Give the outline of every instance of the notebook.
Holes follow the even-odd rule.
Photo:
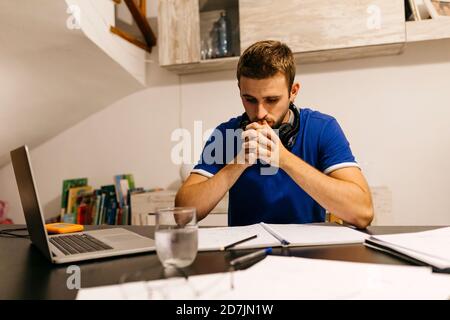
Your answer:
[[[362,243],[369,235],[346,226],[330,225],[304,224],[270,224],[261,223],[252,225],[235,227],[199,228],[199,251],[208,251],[221,250],[225,247],[246,238],[256,235],[256,238],[234,246],[232,249],[242,249],[259,248],[283,246],[307,246],[324,245],[341,244]]]
[[[415,264],[432,266],[435,271],[450,273],[450,227],[445,227],[427,231],[408,233],[385,235],[373,236],[365,240],[365,246],[399,257]]]

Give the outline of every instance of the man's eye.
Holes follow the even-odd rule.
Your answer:
[[[250,103],[256,103],[257,102],[256,99],[246,98],[246,101]]]
[[[278,102],[278,99],[268,99],[268,101],[267,99],[268,103],[274,103]]]

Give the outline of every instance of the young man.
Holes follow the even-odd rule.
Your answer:
[[[237,69],[237,80],[245,113],[218,126],[203,150],[202,157],[178,192],[175,200],[176,206],[192,206],[197,208],[198,220],[203,219],[229,190],[229,226],[246,225],[260,222],[275,223],[301,223],[324,222],[326,210],[348,223],[360,228],[368,227],[373,218],[373,208],[369,187],[353,156],[348,142],[338,123],[333,117],[308,109],[297,109],[293,104],[300,88],[300,83],[294,83],[295,73],[295,63],[291,50],[285,45],[277,41],[261,41],[250,46],[240,58]],[[230,132],[241,129],[245,130],[238,148],[232,148],[230,158]]]

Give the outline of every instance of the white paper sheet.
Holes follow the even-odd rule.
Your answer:
[[[176,278],[146,282],[141,282],[112,286],[82,289],[78,293],[77,299],[102,299],[122,297],[133,299],[235,299],[243,300],[252,299],[262,300],[267,299],[450,299],[450,275],[433,274],[430,268],[424,267],[385,265],[347,262],[289,257],[270,256],[250,268],[242,271],[193,276],[187,280],[183,278]],[[234,285],[233,290],[230,283]]]
[[[234,227],[204,228],[199,228],[199,251],[214,250],[219,250],[223,247],[254,235],[257,235],[257,238],[248,241],[234,247],[234,249],[255,248],[269,246],[276,246],[281,244],[277,240],[263,229],[260,224],[254,224],[254,225]]]
[[[296,245],[300,246],[309,245],[323,245],[340,244],[363,243],[365,239],[369,237],[367,234],[344,226],[330,225],[295,224],[268,224],[269,227],[291,243],[291,245]]]

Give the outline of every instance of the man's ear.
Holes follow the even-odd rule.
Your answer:
[[[297,95],[300,90],[300,83],[296,82],[298,83],[294,83],[291,88],[290,95],[290,102],[292,102],[293,103]]]

